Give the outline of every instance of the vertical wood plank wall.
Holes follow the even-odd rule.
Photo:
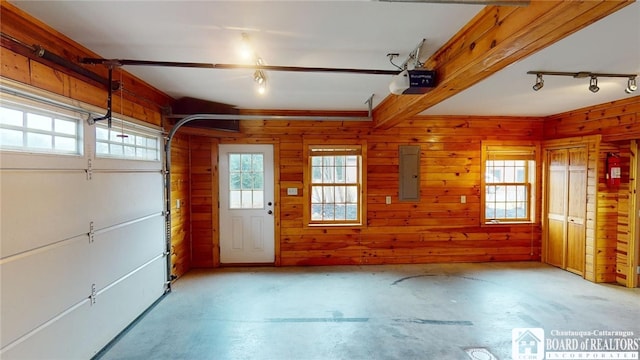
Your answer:
[[[625,144],[625,146],[618,146],[615,153],[620,156],[621,162],[621,184],[618,188],[610,189],[615,192],[618,200],[615,237],[616,241],[615,254],[616,274],[615,281],[621,284],[626,284],[629,273],[630,250],[634,250],[629,248],[630,244],[630,230],[631,224],[630,222],[634,220],[632,214],[630,191],[630,158],[631,160],[630,144]]]
[[[170,186],[172,202],[171,205],[171,248],[172,274],[179,277],[188,271],[192,266],[191,241],[192,237],[191,226],[191,213],[190,208],[192,201],[190,189],[191,189],[190,176],[190,158],[191,152],[189,138],[190,137],[178,134],[172,139],[171,158],[172,162],[171,167],[171,182]],[[176,207],[178,199],[180,202],[180,208]]]
[[[214,138],[190,136],[191,148],[190,171],[191,195],[191,210],[192,250],[192,267],[196,268],[205,267],[212,267],[220,260],[217,260],[219,252],[214,241],[217,237],[217,217],[214,211],[214,204],[217,208],[217,195],[216,176],[217,156],[217,142]]]
[[[279,142],[280,198],[280,265],[378,264],[403,263],[536,260],[540,259],[540,221],[533,225],[505,225],[484,227],[480,225],[480,153],[482,140],[518,139],[530,141],[540,139],[542,132],[542,119],[464,117],[419,117],[388,130],[374,130],[368,122],[272,121],[243,121],[240,134],[223,136],[219,141],[254,141],[259,138],[270,137]],[[305,137],[343,138],[346,143],[354,139],[365,139],[368,145],[367,172],[367,223],[365,227],[311,228],[305,226],[303,216],[303,141]],[[419,145],[421,149],[421,202],[398,202],[398,145]],[[203,137],[191,137],[192,151],[208,151],[210,139]],[[299,190],[297,196],[288,196],[285,190],[291,186]],[[392,205],[385,204],[385,196],[392,196]],[[462,195],[466,196],[466,204],[459,202]]]
[[[597,251],[597,282],[616,282],[616,264],[617,258],[616,254],[618,230],[619,210],[619,202],[620,198],[618,188],[611,188],[607,186],[605,178],[606,168],[606,157],[609,152],[618,152],[618,145],[607,143],[601,143],[598,162],[600,164],[598,173],[597,210],[597,237],[596,241]]]

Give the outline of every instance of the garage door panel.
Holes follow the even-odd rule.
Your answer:
[[[0,250],[0,258],[5,258],[12,255],[55,243],[61,240],[73,238],[89,231],[89,215],[87,197],[89,187],[85,172],[59,171],[15,171],[3,170],[0,174],[2,181],[0,182],[2,198],[0,205],[0,214],[2,221],[0,228],[0,236],[2,243]]]
[[[91,307],[90,302],[88,299],[77,306],[49,323],[45,324],[27,337],[16,343],[4,348],[0,352],[0,356],[3,360],[22,359],[89,359],[91,356],[85,346],[81,346],[78,344],[86,344],[91,341],[93,335],[92,332],[86,330],[97,326],[92,322],[91,315]]]
[[[164,284],[165,258],[160,257],[117,284],[99,293],[93,306],[92,321],[96,324],[101,324],[101,326],[93,328],[92,333],[95,348],[101,348],[107,342],[114,338],[121,330],[127,326],[140,314],[156,301],[164,292]]]
[[[163,176],[159,173],[100,173],[93,173],[90,201],[94,225],[96,229],[100,229],[158,213],[162,212],[164,207],[163,198]]]
[[[93,244],[90,249],[90,254],[93,272],[92,278],[99,290],[123,277],[155,257],[163,253],[165,248],[163,224],[164,219],[160,214],[131,224],[100,232],[95,235]]]
[[[156,170],[160,172],[163,168],[163,163],[160,161],[151,161],[129,160],[125,160],[116,158],[98,157],[92,160],[93,169],[97,171],[111,171],[115,170],[122,171],[120,170],[143,172]]]
[[[162,158],[161,154],[152,154],[155,147],[158,151],[163,142],[159,129],[146,127],[143,123],[122,121],[120,131],[113,132],[100,123],[90,125],[86,120],[87,111],[77,108],[77,102],[58,97],[51,101],[48,94],[25,85],[3,82],[0,92],[1,97],[11,96],[11,110],[5,101],[0,105],[4,114],[11,113],[13,123],[2,122],[3,128],[18,128],[25,134],[56,136],[58,130],[67,132],[64,137],[72,138],[70,128],[64,128],[64,121],[75,124],[75,152],[61,152],[55,147],[38,149],[39,154],[27,147],[0,150],[0,359],[88,359],[93,356],[159,297],[165,290],[167,273],[165,256],[164,187],[163,162],[119,158],[117,142],[126,140],[116,135],[126,130],[136,150],[136,155],[144,154],[145,159]],[[30,122],[33,113],[39,116],[37,127]],[[66,119],[55,121],[62,114]],[[18,119],[22,115],[22,128]]]
[[[7,259],[0,263],[0,270],[2,285],[2,290],[0,294],[1,304],[0,311],[2,320],[1,325],[1,341],[2,347],[68,309],[71,305],[76,304],[88,297],[91,291],[89,276],[88,239],[85,235],[48,248]],[[73,259],[73,261],[60,261],[60,259]]]

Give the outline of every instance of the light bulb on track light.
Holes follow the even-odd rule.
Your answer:
[[[594,93],[598,92],[600,89],[597,84],[597,77],[593,76],[592,76],[590,80],[590,83],[589,90]]]
[[[629,94],[637,90],[636,78],[634,77],[630,77],[628,80],[628,85],[626,89],[625,90],[626,93]]]
[[[536,82],[533,87],[532,87],[534,91],[538,91],[539,90],[544,86],[544,82],[542,78],[542,74],[537,74],[536,81]]]
[[[242,39],[239,48],[240,55],[242,59],[247,60],[251,59],[254,53],[248,34],[244,33],[241,34]]]

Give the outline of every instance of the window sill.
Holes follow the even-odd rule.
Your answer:
[[[350,223],[330,224],[332,223],[326,224],[313,223],[311,224],[307,224],[306,226],[310,228],[321,228],[325,227],[330,228],[357,228],[364,227],[364,225],[360,223]]]
[[[492,227],[497,226],[506,226],[523,225],[527,225],[529,226],[534,225],[537,223],[530,221],[499,221],[495,222],[489,221],[490,222],[485,222],[481,225],[484,226]]]

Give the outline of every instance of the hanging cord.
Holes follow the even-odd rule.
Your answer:
[[[124,132],[124,125],[123,100],[123,94],[124,90],[123,81],[122,68],[120,68],[120,81],[119,85],[120,89],[120,105],[121,125],[121,133],[116,136],[122,138],[124,143],[124,139],[129,137]]]
[[[393,59],[399,56],[399,54],[397,53],[390,53],[386,55],[389,59],[389,62],[400,71],[404,71],[406,68],[404,69],[398,65],[393,62]]]

